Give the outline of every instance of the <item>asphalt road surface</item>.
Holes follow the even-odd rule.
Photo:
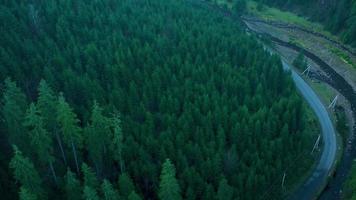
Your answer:
[[[320,159],[311,174],[301,186],[297,190],[290,198],[292,200],[309,200],[316,199],[318,194],[323,188],[327,182],[332,170],[334,162],[336,158],[337,144],[335,130],[329,115],[326,109],[318,97],[313,90],[297,73],[292,70],[292,77],[298,89],[315,113],[319,121],[322,131],[322,141],[324,145],[322,151]],[[284,69],[290,69],[290,66],[284,61],[282,61]]]

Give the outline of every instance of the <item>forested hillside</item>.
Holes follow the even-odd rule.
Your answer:
[[[281,179],[281,173],[294,163],[308,142],[308,130],[302,102],[288,74],[283,71],[279,58],[268,54],[252,37],[247,36],[230,20],[206,10],[193,7],[184,1],[168,0],[37,0],[33,1],[3,0],[0,7],[0,78],[1,82],[0,159],[0,189],[1,199],[41,200],[46,199],[131,199],[159,199],[164,200],[187,199],[257,199],[266,193],[274,195],[273,199],[281,198],[282,188],[271,191],[271,186]],[[302,169],[305,163],[298,161],[298,168]],[[295,170],[294,175],[300,175],[301,171]]]
[[[327,29],[336,34],[340,34],[342,39],[347,43],[352,45],[352,46],[356,47],[356,0],[291,0],[287,1],[283,0],[258,0],[272,6],[276,6],[281,8],[294,11],[305,15],[311,17],[312,20],[320,21],[325,25]]]

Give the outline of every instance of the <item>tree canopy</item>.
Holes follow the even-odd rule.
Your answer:
[[[1,155],[0,170],[7,171],[9,164],[12,177],[3,178],[0,182],[10,185],[17,194],[8,194],[13,200],[17,195],[22,199],[163,199],[218,199],[224,196],[234,199],[259,199],[263,193],[269,190],[271,184],[281,178],[280,173],[293,163],[308,143],[309,130],[307,126],[303,104],[288,73],[284,71],[279,57],[270,55],[252,36],[246,35],[234,21],[210,10],[193,6],[188,1],[164,0],[147,1],[143,0],[75,0],[40,0],[32,1],[4,0],[0,8],[0,62],[1,98],[1,116],[0,125],[1,135]],[[274,199],[282,199],[282,191],[279,187],[273,194]],[[17,146],[12,154],[11,145]]]

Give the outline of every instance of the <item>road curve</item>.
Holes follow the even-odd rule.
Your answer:
[[[311,174],[306,180],[296,191],[289,199],[294,200],[309,200],[316,199],[318,194],[319,194],[327,182],[330,174],[332,170],[334,162],[336,158],[337,144],[335,130],[329,115],[326,109],[318,97],[310,86],[295,72],[292,69],[291,72],[292,78],[295,83],[297,88],[313,110],[317,117],[319,121],[322,131],[323,150],[319,161],[315,168]],[[284,61],[282,60],[283,67],[286,69],[291,69],[289,65]]]
[[[322,141],[324,145],[320,159],[310,175],[305,181],[288,199],[291,200],[312,200],[316,199],[323,188],[325,186],[332,171],[333,165],[336,158],[337,144],[335,130],[329,115],[326,109],[318,97],[313,90],[297,73],[293,71],[291,67],[281,58],[284,69],[291,70],[291,75],[294,82],[297,88],[313,110],[317,117],[319,122],[322,129]],[[207,6],[212,9],[222,12],[225,16],[234,17],[227,9],[222,9],[207,2],[203,0],[199,1],[195,1],[189,0],[194,5],[203,5]],[[247,28],[251,30],[251,29],[245,22]]]

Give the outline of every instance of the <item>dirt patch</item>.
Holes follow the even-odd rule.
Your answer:
[[[333,70],[341,76],[352,86],[354,91],[356,91],[356,67],[354,66],[356,62],[356,56],[355,56],[339,47],[328,40],[303,31],[297,30],[298,29],[281,28],[281,26],[275,26],[260,22],[252,21],[245,21],[249,28],[257,32],[261,33],[265,33],[277,38],[285,42],[297,45],[313,53],[333,68]]]

